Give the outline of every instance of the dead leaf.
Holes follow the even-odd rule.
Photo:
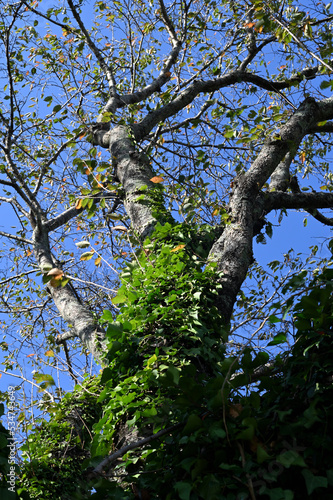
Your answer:
[[[171,252],[175,252],[179,250],[184,248],[185,246],[185,244],[181,244],[179,245],[173,249],[172,248]]]
[[[151,178],[150,181],[154,183],[159,183],[163,182],[164,179],[160,176],[155,176]]]
[[[232,418],[236,418],[240,415],[243,410],[243,408],[241,404],[232,404],[229,409],[229,413]]]
[[[75,208],[77,209],[81,209],[82,205],[82,201],[84,200],[81,199],[77,199],[75,203]]]

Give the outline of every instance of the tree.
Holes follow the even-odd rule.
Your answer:
[[[30,434],[21,451],[26,459],[18,476],[19,498],[206,498],[297,498],[332,495],[333,477],[329,448],[321,453],[295,423],[299,418],[313,432],[318,421],[330,428],[331,407],[329,403],[331,312],[330,262],[313,247],[305,262],[287,252],[283,263],[272,262],[267,273],[253,259],[253,242],[274,236],[270,213],[278,210],[281,223],[290,209],[302,210],[329,227],[333,220],[323,210],[333,208],[329,158],[333,128],[333,99],[329,98],[332,44],[330,4],[299,5],[295,2],[219,2],[203,0],[166,4],[162,1],[96,2],[93,7],[69,1],[47,8],[34,2],[1,3],[2,78],[4,83],[1,107],[1,204],[10,206],[17,219],[16,231],[2,230],[7,271],[3,271],[3,310],[12,316],[2,348],[6,352],[5,371],[20,369],[23,352],[36,370],[30,384],[38,387],[39,401],[31,399],[41,423],[34,431],[24,410],[17,416]],[[80,385],[64,397],[60,382],[56,387],[53,373],[64,369]],[[98,376],[82,381],[82,374],[89,372],[90,352],[104,371]],[[299,474],[299,493],[290,483]],[[245,289],[247,275],[256,285]],[[296,368],[304,375],[293,381]],[[43,418],[38,412],[47,412],[54,417]],[[295,313],[297,334],[292,330]],[[298,443],[289,442],[294,432]]]

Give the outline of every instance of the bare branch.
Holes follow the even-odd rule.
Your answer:
[[[27,379],[21,375],[14,374],[12,371],[5,371],[0,369],[0,373],[5,374],[3,375],[11,376],[17,378],[18,378],[23,381],[27,382],[38,389],[38,391],[42,391],[46,394],[47,394],[50,399],[51,402],[55,402],[55,400],[52,394],[44,388],[31,380]]]
[[[163,0],[158,0],[161,10],[162,18],[172,41],[173,47],[177,46],[178,42],[177,36],[172,22],[166,10]]]
[[[109,86],[111,98],[116,99],[117,95],[116,88],[116,83],[113,72],[112,68],[106,63],[102,54],[91,38],[89,33],[85,27],[77,10],[72,1],[73,0],[67,0],[69,6],[72,12],[74,17],[78,24],[86,40],[89,47],[94,54],[100,66],[106,77]]]
[[[261,77],[248,72],[243,72],[236,70],[222,77],[211,80],[205,81],[196,80],[180,93],[176,96],[174,100],[162,107],[150,113],[140,122],[132,126],[133,131],[137,140],[140,140],[147,136],[152,129],[159,123],[174,115],[188,105],[192,103],[199,94],[207,92],[213,92],[232,85],[240,83],[252,83],[266,90],[280,93],[280,89],[288,87],[290,84],[283,82],[271,82]]]
[[[12,234],[1,231],[0,232],[0,236],[4,236],[4,237],[18,241],[31,245],[32,244],[32,240],[29,240],[16,235],[12,235]]]
[[[177,59],[182,46],[180,41],[171,51],[158,77],[149,85],[140,90],[131,94],[123,95],[119,95],[117,101],[110,99],[103,108],[102,113],[98,116],[97,122],[101,120],[105,112],[114,112],[115,109],[124,107],[128,105],[138,103],[146,99],[154,93],[162,91],[160,90],[170,78],[170,71]]]
[[[317,220],[323,224],[329,226],[333,226],[333,218],[330,218],[325,216],[316,209],[314,210],[309,210],[308,208],[307,212]],[[333,210],[333,207],[331,207],[332,208]]]
[[[72,330],[70,330],[68,331],[58,335],[55,340],[55,341],[57,345],[61,344],[67,340],[70,339],[77,338],[77,337],[76,333]]]
[[[16,207],[16,209],[26,217],[29,218],[29,214],[20,204],[16,199],[15,197],[9,198],[4,197],[0,196],[0,201],[10,204],[14,207]]]
[[[73,206],[68,209],[62,213],[44,223],[44,227],[47,232],[54,231],[68,222],[73,218],[79,215],[84,209],[82,208],[76,208],[76,206]]]
[[[288,187],[290,180],[290,166],[295,154],[288,152],[283,160],[279,164],[273,173],[271,177],[271,181],[269,187],[270,191],[286,191]]]

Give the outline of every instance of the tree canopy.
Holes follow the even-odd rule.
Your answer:
[[[265,268],[254,257],[253,242],[274,246],[274,213],[282,227],[290,210],[298,210],[328,228],[333,225],[333,198],[330,162],[333,126],[332,6],[323,2],[199,0],[174,2],[133,0],[56,2],[0,2],[1,81],[0,116],[1,255],[2,375],[14,385],[17,446],[16,493],[10,487],[9,428],[0,427],[0,456],[1,498],[86,499],[177,499],[181,500],[331,498],[333,490],[332,433],[332,245],[328,239],[295,256],[287,243],[282,261],[274,260]],[[2,400],[9,408],[11,393],[3,387]]]

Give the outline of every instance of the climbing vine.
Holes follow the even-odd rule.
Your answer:
[[[156,226],[156,230],[141,246],[122,274],[120,288],[113,302],[121,308],[116,321],[110,311],[105,311],[100,321],[107,328],[108,348],[105,368],[99,377],[85,382],[52,410],[50,421],[44,421],[30,436],[22,451],[27,460],[20,475],[22,491],[29,492],[30,498],[77,499],[97,498],[130,499],[136,498],[196,500],[267,498],[274,499],[329,498],[333,490],[332,433],[333,410],[332,397],[333,364],[332,359],[332,270],[327,269],[310,284],[310,293],[301,299],[295,309],[296,342],[288,359],[278,355],[268,370],[266,352],[256,353],[248,346],[239,357],[227,355],[228,329],[213,304],[215,295],[219,293],[215,266],[207,262],[207,250],[215,237],[207,228],[168,223]]]

